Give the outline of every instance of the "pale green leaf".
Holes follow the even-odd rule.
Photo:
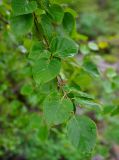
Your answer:
[[[111,81],[105,80],[106,81],[102,81],[102,85],[103,87],[105,92],[109,94],[113,92],[114,90],[113,89],[113,85]]]
[[[84,60],[83,66],[84,70],[90,74],[90,75],[96,77],[97,79],[100,75],[99,71],[97,67],[94,62],[91,61],[91,60],[85,59],[87,60]]]
[[[79,97],[90,99],[94,99],[94,96],[91,95],[76,89],[71,87],[70,90],[70,92],[74,94],[74,96]]]
[[[101,105],[97,103],[87,99],[83,98],[76,97],[74,98],[75,100],[80,106],[88,108],[88,109],[100,111],[101,109]]]
[[[117,74],[114,68],[108,68],[106,72],[107,76],[107,77],[111,78],[116,77]]]
[[[98,45],[97,44],[93,42],[89,42],[88,45],[89,48],[94,51],[98,51],[99,49]]]
[[[57,93],[53,93],[51,94],[45,99],[44,104],[44,114],[45,120],[46,120],[48,124],[53,125],[57,125],[62,123],[68,120],[68,119],[71,115],[71,113],[73,110],[73,106],[72,102],[68,99],[61,98],[58,94],[57,96]]]
[[[80,44],[80,51],[83,55],[87,55],[91,52],[90,51],[87,45],[83,44]]]
[[[91,95],[78,89],[74,87],[68,86],[64,86],[65,91],[70,95],[71,94],[72,95],[73,93],[73,97],[77,97],[84,98],[92,100],[94,99],[94,96]]]
[[[96,142],[96,137],[97,133],[96,130],[96,126],[94,122],[92,120],[85,116],[75,116],[77,117],[72,117],[72,118],[69,122],[67,126],[68,137],[71,142],[74,146],[78,148],[79,152],[83,152],[83,153],[87,152],[91,152],[95,146]]]
[[[46,125],[43,120],[42,115],[40,115],[37,113],[30,113],[27,118],[27,126],[25,127],[28,133],[30,133],[29,135],[34,138],[38,141],[44,142],[47,138],[48,136],[48,129]]]

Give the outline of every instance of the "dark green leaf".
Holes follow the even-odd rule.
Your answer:
[[[75,20],[72,14],[68,12],[65,12],[63,20],[63,26],[65,30],[68,34],[71,34],[74,28],[75,24]]]
[[[44,34],[47,39],[48,37],[49,42],[51,40],[53,36],[53,32],[54,32],[52,24],[48,16],[44,14],[41,16],[41,24],[43,31]]]
[[[42,84],[47,82],[53,79],[59,74],[61,66],[61,64],[60,60],[55,58],[50,60],[51,59],[44,58],[42,58],[36,61],[35,62],[32,69],[34,80],[35,80],[37,84]]]
[[[26,0],[12,0],[12,5],[13,13],[15,16],[27,14],[31,13],[37,9],[37,3],[35,1],[29,2]]]
[[[64,3],[68,3],[74,1],[72,0],[50,0],[50,2],[54,3],[54,2],[59,4]]]
[[[119,106],[115,106],[117,107],[113,108],[111,115],[113,116],[118,115],[119,115]]]
[[[49,51],[45,50],[44,44],[42,42],[38,41],[34,41],[33,45],[32,46],[30,51],[29,58],[33,60],[38,60],[40,58],[44,58],[42,57],[47,58],[51,55],[50,54]]]
[[[41,8],[45,10],[47,10],[49,6],[49,0],[41,0],[40,3]]]
[[[27,14],[29,15],[24,15],[11,18],[11,25],[12,31],[13,31],[15,35],[20,36],[21,34],[21,36],[25,34],[26,34],[31,31],[33,24],[33,18],[31,14]]]
[[[55,37],[52,41],[50,45],[51,52],[55,55],[61,57],[61,58],[70,57],[76,55],[78,52],[78,45],[71,39],[63,37]]]
[[[62,7],[58,6],[60,5],[54,4],[50,6],[48,10],[48,12],[52,18],[54,22],[59,23],[61,23],[63,18],[64,14]]]

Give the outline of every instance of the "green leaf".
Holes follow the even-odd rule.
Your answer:
[[[117,74],[114,68],[108,68],[106,72],[107,76],[107,77],[111,78],[116,77]]]
[[[119,113],[119,106],[113,105],[104,105],[103,108],[103,114],[108,115],[106,114],[113,116],[118,115]]]
[[[75,87],[66,86],[63,88],[67,91],[66,92],[70,94],[70,93],[74,95],[75,97],[79,97],[93,100],[94,98],[95,97],[91,95],[81,91],[80,90],[75,88]]]
[[[112,116],[114,116],[119,115],[119,106],[115,106],[117,107],[113,108],[111,115]]]
[[[51,94],[45,99],[44,104],[44,114],[45,120],[46,120],[48,124],[53,125],[57,125],[62,123],[68,120],[68,119],[71,115],[71,113],[73,110],[73,106],[72,102],[68,99],[61,98],[58,94],[57,96],[57,93],[53,93]]]
[[[46,58],[42,58],[36,61],[35,62],[32,69],[34,80],[35,80],[37,84],[42,84],[47,82],[53,79],[59,74],[61,66],[61,61],[59,59],[55,58],[54,58],[50,60]]]
[[[49,0],[41,0],[40,2],[40,6],[43,10],[47,10],[49,6]]]
[[[114,90],[113,89],[113,85],[111,81],[105,80],[106,81],[102,81],[102,85],[104,89],[105,92],[108,93],[108,94],[113,92]]]
[[[52,92],[57,91],[57,79],[52,79],[54,80],[50,81],[49,82],[39,86],[38,91],[39,93],[43,93],[45,96],[46,99],[46,96],[50,94]]]
[[[116,89],[119,89],[119,75],[115,75],[117,76],[113,77],[113,83]]]
[[[24,15],[11,18],[11,28],[15,35],[18,36],[26,34],[31,31],[33,24],[33,18],[31,14],[27,14],[29,15]]]
[[[76,11],[74,7],[74,9],[72,8],[67,8],[69,7],[65,8],[65,12],[67,12],[71,14],[75,19],[78,15],[77,11]]]
[[[12,0],[12,5],[13,13],[15,16],[27,14],[34,12],[37,8],[37,3],[35,1],[29,2],[26,0]]]
[[[71,34],[75,26],[75,20],[72,14],[68,12],[65,12],[63,20],[63,26],[65,30],[68,34]]]
[[[62,21],[64,15],[64,11],[63,11],[62,7],[58,6],[60,5],[54,4],[50,6],[48,10],[48,12],[52,18],[54,22],[59,23],[59,25]]]
[[[33,45],[32,46],[29,54],[29,58],[33,60],[37,60],[44,57],[45,58],[49,58],[50,54],[48,50],[45,50],[45,48],[43,42],[39,41],[34,41]]]
[[[76,55],[78,52],[78,45],[71,39],[63,37],[55,37],[52,41],[50,45],[51,52],[55,55],[61,57],[61,58],[70,57]]]
[[[37,141],[39,141],[43,142],[47,139],[48,135],[48,129],[46,125],[43,120],[42,116],[37,113],[31,113],[30,115],[30,112],[28,116],[27,119],[28,117],[27,122],[28,120],[27,124],[26,128],[25,128],[29,134],[33,137],[37,139]]]
[[[90,51],[87,45],[83,44],[80,44],[80,52],[84,55],[86,55],[90,53]]]
[[[94,51],[98,51],[99,49],[98,45],[97,44],[93,42],[89,42],[88,45],[89,48]]]
[[[101,105],[90,100],[84,98],[80,98],[76,97],[74,98],[77,103],[81,106],[88,108],[88,109],[100,111],[101,109]]]
[[[92,99],[94,99],[94,96],[88,94],[84,92],[74,89],[73,88],[72,92],[75,96],[83,98]]]
[[[54,33],[53,27],[51,21],[47,15],[43,14],[42,16],[41,14],[41,24],[43,31],[44,34],[47,39],[48,37],[48,39],[50,42],[53,36],[53,31]]]
[[[84,153],[87,152],[91,152],[95,146],[96,142],[96,134],[97,136],[96,130],[96,126],[94,122],[92,120],[85,116],[75,116],[77,117],[72,117],[72,118],[69,122],[67,126],[67,130],[69,139],[73,145],[79,149],[79,151]]]
[[[38,137],[42,143],[43,142],[46,140],[47,140],[48,136],[48,129],[46,125],[47,124],[42,124],[39,128],[38,135]]]
[[[50,2],[55,3],[61,4],[62,3],[68,3],[74,1],[72,0],[50,0]]]
[[[100,74],[99,71],[97,67],[91,60],[87,59],[85,61],[84,59],[84,63],[83,66],[84,70],[90,74],[91,75],[97,78],[101,75]]]
[[[27,84],[26,84],[22,86],[21,90],[21,94],[26,95],[31,95],[33,91],[33,89],[31,85]]]

